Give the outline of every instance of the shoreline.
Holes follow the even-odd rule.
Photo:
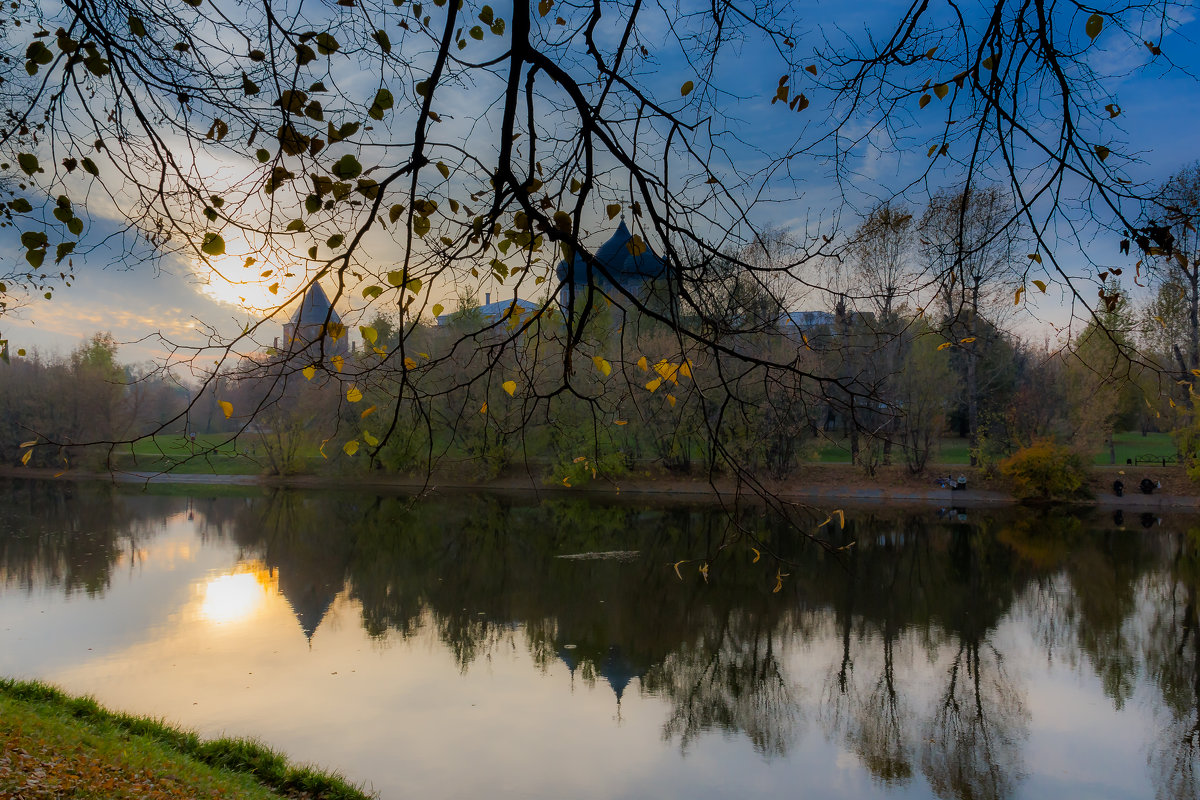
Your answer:
[[[456,491],[529,494],[559,498],[572,495],[593,498],[639,497],[717,502],[738,498],[757,500],[761,494],[729,479],[647,473],[614,480],[601,479],[573,487],[548,484],[532,472],[515,470],[502,477],[480,482],[449,474],[417,476],[390,473],[386,475],[304,475],[282,476],[128,471],[60,473],[50,469],[0,466],[0,477],[58,481],[91,481],[130,485],[236,486],[270,488],[356,490],[398,493]],[[972,508],[1011,506],[1023,504],[996,481],[979,478],[976,470],[961,470],[970,476],[967,489],[959,491],[934,487],[932,476],[912,476],[892,468],[871,478],[849,465],[812,465],[814,475],[803,474],[787,480],[761,482],[760,491],[787,503],[827,505],[831,502],[857,506],[899,505]],[[1181,467],[1153,468],[1152,474],[1163,482],[1163,489],[1148,496],[1137,491],[1135,481],[1119,467],[1094,467],[1091,472],[1091,499],[1026,503],[1031,506],[1143,511],[1200,509],[1200,486],[1188,480]],[[1119,498],[1111,493],[1111,483],[1118,475],[1136,490]]]

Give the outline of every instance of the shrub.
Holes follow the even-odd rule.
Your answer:
[[[1010,482],[1014,495],[1020,499],[1053,500],[1069,500],[1088,496],[1087,482],[1088,472],[1082,457],[1068,447],[1043,439],[1017,451],[1000,463],[1000,471]]]

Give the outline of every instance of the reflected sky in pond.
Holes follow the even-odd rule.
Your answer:
[[[116,708],[165,718],[208,734],[247,735],[363,782],[385,797],[527,797],[766,796],[916,798],[1194,798],[1200,745],[1197,592],[1200,587],[1200,519],[1081,518],[1016,512],[964,520],[927,511],[851,513],[836,544],[857,544],[834,559],[754,510],[739,518],[764,555],[757,564],[747,542],[729,546],[730,519],[711,509],[453,496],[421,500],[346,493],[268,493],[192,498],[120,493],[111,487],[7,482],[0,512],[0,675],[43,678]],[[696,568],[710,562],[708,584]],[[789,573],[775,594],[776,572]]]

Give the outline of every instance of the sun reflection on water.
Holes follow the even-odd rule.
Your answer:
[[[214,624],[228,624],[248,619],[256,614],[270,596],[278,591],[278,580],[275,572],[266,568],[261,562],[249,562],[240,564],[231,572],[210,577],[202,587],[203,599],[200,609],[200,615],[204,620]]]

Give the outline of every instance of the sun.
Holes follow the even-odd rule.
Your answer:
[[[203,585],[203,599],[200,609],[201,617],[212,624],[227,624],[250,618],[257,612],[271,594],[277,590],[277,577],[260,563],[252,562],[241,565],[237,571],[212,577]]]
[[[247,263],[242,257],[226,256],[212,259],[210,265],[202,264],[196,266],[195,273],[200,283],[201,292],[215,301],[261,316],[266,316],[276,311],[301,289],[306,279],[303,271],[281,270],[262,262]]]

